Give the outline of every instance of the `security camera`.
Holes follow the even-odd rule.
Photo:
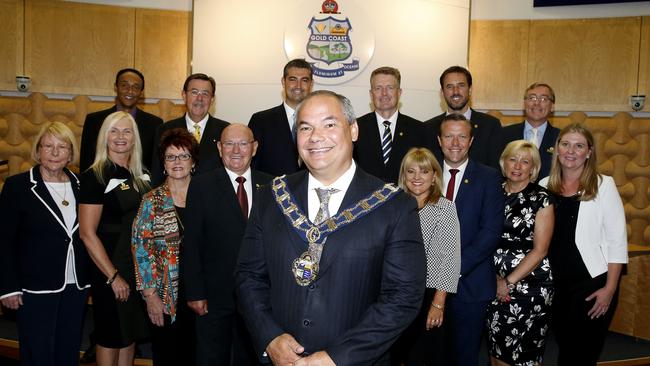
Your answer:
[[[645,95],[633,95],[631,96],[630,97],[630,104],[631,108],[635,111],[639,111],[643,109],[645,104]]]
[[[18,91],[21,92],[28,92],[31,85],[31,81],[30,77],[24,76],[16,76],[16,86]]]

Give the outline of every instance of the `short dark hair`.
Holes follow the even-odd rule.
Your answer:
[[[390,75],[394,76],[397,80],[398,86],[402,85],[401,84],[401,76],[400,71],[396,68],[387,66],[383,66],[376,69],[372,71],[370,79],[371,81],[373,77],[378,74]]]
[[[126,68],[119,70],[116,75],[115,84],[117,86],[120,75],[130,72],[135,74],[141,79],[142,83],[142,88],[140,89],[144,90],[145,84],[145,79],[142,73],[139,71],[135,69],[131,68]]]
[[[159,155],[161,167],[164,169],[165,154],[167,149],[171,146],[181,149],[186,149],[190,154],[194,163],[198,163],[198,154],[199,156],[198,144],[194,136],[188,132],[186,128],[172,128],[162,133],[159,149]]]
[[[210,82],[210,83],[212,87],[212,95],[213,97],[215,93],[216,85],[215,80],[211,77],[203,73],[196,73],[188,76],[185,81],[183,87],[183,91],[187,91],[188,85],[190,81],[195,80],[202,80]]]
[[[288,62],[284,67],[283,72],[283,79],[287,77],[289,68],[294,68],[305,69],[309,70],[309,75],[311,79],[313,77],[313,73],[311,65],[304,59],[293,59]]]
[[[441,122],[440,125],[438,133],[439,136],[442,137],[442,126],[445,122],[450,121],[457,121],[464,122],[469,126],[470,130],[470,137],[473,137],[473,127],[470,121],[462,114],[454,113],[450,113],[445,116]]]
[[[440,77],[440,85],[444,90],[444,80],[447,75],[451,73],[459,73],[464,74],[467,80],[468,87],[472,87],[472,76],[468,69],[465,68],[461,66],[451,66],[444,71]]]

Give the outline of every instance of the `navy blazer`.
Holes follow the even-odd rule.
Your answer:
[[[548,121],[539,149],[541,164],[540,171],[538,175],[537,181],[549,175],[552,162],[554,147],[559,134],[559,129],[553,126]],[[521,123],[510,125],[503,128],[504,140],[504,146],[511,142],[516,140],[525,139],[524,132],[525,122],[521,122]]]
[[[219,168],[193,178],[188,189],[185,216],[185,233],[181,250],[181,268],[187,300],[192,301],[207,299],[210,312],[235,312],[234,291],[234,270],[247,221],[243,216],[233,185],[225,169]],[[257,188],[270,182],[272,176],[254,170],[251,172],[253,192],[252,203],[258,199]]]
[[[425,147],[432,150],[435,141],[427,133],[427,128],[423,123],[399,112],[398,115],[391,147],[390,157],[387,165],[384,165],[381,142],[383,131],[380,133],[375,112],[371,112],[357,119],[359,130],[359,135],[354,147],[354,158],[356,163],[365,171],[387,182],[397,183],[401,161],[411,147]]]
[[[298,154],[295,142],[290,128],[285,109],[283,103],[281,105],[253,114],[248,124],[248,126],[253,132],[255,138],[258,142],[258,147],[256,155],[253,159],[252,166],[255,169],[276,176],[287,174],[291,174],[301,169],[298,164]]]
[[[466,168],[455,201],[461,232],[461,277],[459,281],[457,294],[453,295],[457,300],[465,302],[476,302],[493,300],[496,289],[495,272],[493,262],[493,255],[501,239],[504,217],[504,195],[501,187],[502,177],[496,170],[476,162],[470,159]]]
[[[108,109],[88,114],[85,120],[82,132],[79,163],[80,171],[83,172],[89,168],[94,161],[98,134],[103,122],[108,115],[117,111],[117,107],[114,106]],[[152,162],[152,152],[156,128],[164,122],[159,117],[136,108],[135,120],[138,127],[142,148],[142,162],[146,168],[150,169]]]
[[[371,365],[385,356],[390,346],[415,317],[420,308],[425,284],[425,257],[416,202],[413,198],[402,192],[366,216],[330,235],[323,249],[318,278],[310,286],[298,286],[291,269],[292,261],[307,250],[307,244],[296,234],[275,202],[271,187],[267,186],[261,191],[252,211],[238,260],[236,275],[238,302],[257,350],[261,354],[272,340],[285,332],[291,334],[310,354],[324,349],[337,365]],[[340,210],[350,206],[383,186],[383,182],[358,168],[343,200]],[[308,176],[306,171],[287,176],[288,186],[298,206],[306,215]]]
[[[66,285],[65,281],[68,250],[72,247],[75,260],[76,285],[78,289],[90,287],[88,272],[90,261],[86,250],[78,235],[78,219],[71,230],[67,228],[63,216],[45,184],[38,165],[25,172],[7,178],[0,196],[0,230],[2,234],[0,244],[0,296],[15,293],[27,292],[34,293],[53,293],[63,291]],[[79,200],[79,180],[71,171],[64,169],[70,180],[75,199]]]
[[[218,119],[210,115],[208,119],[199,144],[199,153],[198,160],[195,165],[195,176],[223,166],[217,147],[217,143],[220,139],[222,131],[230,124],[228,122]],[[163,168],[163,163],[160,159],[159,147],[162,134],[166,131],[173,128],[180,128],[187,129],[185,116],[161,124],[156,130],[152,156],[152,165],[151,169],[153,186],[159,185],[164,181]]]
[[[476,111],[472,109],[471,118],[473,141],[469,153],[470,159],[491,167],[500,171],[499,159],[504,147],[502,127],[499,119],[487,114]],[[425,122],[430,129],[436,142],[434,148],[434,154],[441,162],[443,155],[437,139],[439,132],[441,123],[446,113],[444,113]]]

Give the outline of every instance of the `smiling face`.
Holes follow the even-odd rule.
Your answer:
[[[569,132],[562,136],[558,142],[557,146],[558,160],[561,166],[562,170],[577,170],[581,171],[584,167],[585,163],[589,158],[592,151],[585,136],[577,132]]]
[[[371,80],[371,86],[370,93],[376,113],[377,111],[383,118],[388,118],[394,114],[397,110],[402,90],[400,88],[397,79],[394,75],[384,74],[375,74]]]
[[[187,89],[182,92],[182,97],[185,102],[188,115],[192,121],[197,122],[201,121],[208,113],[213,99],[214,91],[210,82],[206,80],[194,79],[188,82]]]
[[[167,174],[169,179],[183,180],[189,177],[194,164],[190,153],[186,148],[182,147],[181,148],[171,145],[165,151],[164,169]]]
[[[532,156],[528,153],[520,152],[503,160],[503,167],[504,175],[511,185],[525,185],[530,182],[534,164]]]
[[[244,174],[249,167],[253,156],[255,156],[258,145],[257,141],[253,141],[254,137],[252,132],[247,126],[239,124],[231,124],[223,130],[220,140],[217,145],[224,166],[231,171],[239,175]]]
[[[286,98],[285,101],[291,107],[295,109],[296,105],[302,101],[311,91],[313,85],[313,81],[310,70],[303,68],[291,67],[287,69],[287,75],[281,80],[284,90]]]
[[[306,100],[298,112],[297,119],[298,126],[297,139],[297,144],[300,157],[308,168],[311,174],[322,183],[328,185],[335,181],[349,169],[352,161],[353,141],[357,141],[358,129],[356,122],[350,124],[344,114],[341,102],[334,96],[321,94]]]
[[[405,184],[409,194],[413,195],[417,200],[418,202],[425,201],[431,193],[433,185],[436,183],[433,169],[416,164],[407,165],[405,172]]]
[[[72,146],[67,142],[56,137],[49,133],[46,133],[41,139],[37,152],[38,160],[44,169],[45,169],[52,173],[61,172],[64,167],[71,161],[71,152]]]
[[[550,100],[551,96],[551,92],[546,86],[538,86],[527,91],[524,101],[524,107],[527,121],[534,127],[537,127],[543,124],[554,110],[554,102]],[[535,100],[531,100],[530,96],[535,96]],[[544,101],[540,100],[544,98]]]
[[[122,118],[113,124],[109,129],[107,135],[107,145],[109,156],[114,156],[114,154],[126,154],[130,153],[134,145],[135,138],[132,124],[130,120],[125,118]]]
[[[466,121],[444,120],[440,127],[440,135],[438,138],[444,157],[445,162],[452,168],[456,168],[464,163],[468,158],[468,153],[473,140],[471,136],[471,125]]]
[[[468,104],[472,89],[469,85],[465,74],[453,72],[446,75],[443,81],[442,92],[450,112],[464,113],[469,107]]]
[[[130,111],[135,108],[138,101],[143,96],[143,82],[138,75],[132,72],[126,72],[120,75],[114,88],[117,95],[116,102],[121,109],[126,111]]]

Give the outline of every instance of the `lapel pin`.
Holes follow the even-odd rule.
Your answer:
[[[464,183],[467,184],[469,184],[469,179],[464,179]]]
[[[400,137],[403,136],[403,132],[400,132],[399,135]]]
[[[475,129],[479,127],[478,124],[474,124],[474,127]]]

